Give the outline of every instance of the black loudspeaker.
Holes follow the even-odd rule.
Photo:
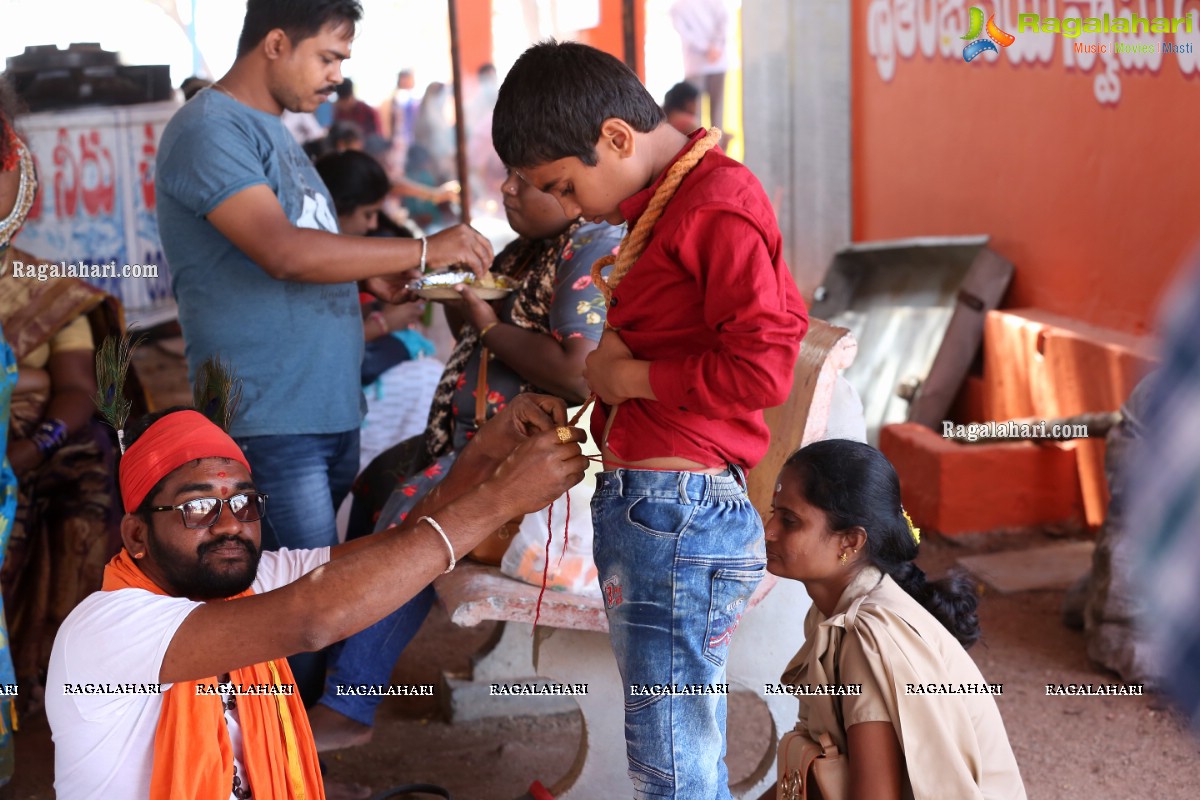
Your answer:
[[[93,105],[105,106],[138,104],[170,100],[173,96],[169,67],[165,65],[139,66],[120,65],[116,52],[103,50],[97,43],[73,43],[64,51],[54,45],[28,46],[23,54],[8,59],[6,75],[30,112],[74,108]]]

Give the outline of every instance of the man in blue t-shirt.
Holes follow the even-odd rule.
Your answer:
[[[357,0],[249,0],[235,64],[224,77],[189,101],[168,124],[160,144],[157,163],[158,221],[178,303],[190,373],[213,354],[228,361],[244,385],[244,412],[230,428],[251,463],[258,488],[271,497],[272,514],[262,527],[265,547],[312,548],[336,544],[335,509],[347,493],[357,468],[362,402],[359,375],[364,340],[355,284],[393,303],[411,299],[404,288],[416,269],[463,264],[482,274],[493,258],[489,242],[468,226],[456,226],[424,241],[339,236],[332,201],[314,168],[280,121],[281,111],[312,112],[342,80],[340,63],[347,58],[362,8]]]

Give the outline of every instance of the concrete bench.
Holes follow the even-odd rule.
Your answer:
[[[566,775],[548,789],[560,800],[607,800],[630,795],[624,739],[624,688],[608,642],[606,613],[601,599],[548,591],[543,600],[535,643],[532,628],[539,588],[505,576],[496,568],[468,562],[434,582],[437,593],[455,625],[474,626],[485,621],[505,622],[484,652],[474,657],[472,681],[446,677],[451,719],[477,718],[482,715],[527,712],[556,713],[578,706],[584,720],[579,752]],[[735,798],[757,798],[774,780],[776,743],[793,726],[797,710],[794,697],[763,694],[764,684],[773,684],[803,641],[802,623],[810,602],[800,583],[766,576],[753,597],[732,644],[727,664],[729,686],[749,690],[767,706],[774,726],[768,741],[762,742],[761,758],[749,777],[732,787]],[[777,473],[791,451],[825,436],[839,373],[853,362],[857,346],[849,331],[814,320],[797,360],[793,390],[785,404],[766,413],[773,437],[769,453],[748,476],[748,490],[756,508],[766,517]],[[587,684],[586,695],[535,697],[536,705],[490,696],[491,683],[538,683]]]

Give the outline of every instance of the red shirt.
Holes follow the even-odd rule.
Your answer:
[[[658,221],[645,251],[615,290],[607,318],[637,359],[650,361],[650,384],[658,400],[635,399],[622,403],[606,443],[617,459],[633,462],[658,457],[679,457],[713,467],[730,462],[750,469],[763,457],[771,440],[762,410],[782,404],[790,393],[799,345],[808,327],[807,311],[783,257],[782,239],[771,204],[756,177],[746,168],[714,147],[686,176]],[[621,212],[632,229],[666,174],[666,169],[653,185],[619,204]],[[608,408],[599,405],[592,418],[592,437],[601,442]],[[694,132],[685,153],[705,132]]]

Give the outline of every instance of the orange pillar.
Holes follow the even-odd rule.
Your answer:
[[[623,0],[600,0],[600,25],[595,28],[579,32],[579,41],[609,53],[624,61]],[[635,0],[635,40],[636,72],[641,80],[645,81],[645,10],[643,0]]]
[[[459,0],[458,5],[459,17],[458,21],[463,72],[468,84],[473,80],[482,65],[492,63],[493,55],[492,20],[493,13],[492,0]]]

